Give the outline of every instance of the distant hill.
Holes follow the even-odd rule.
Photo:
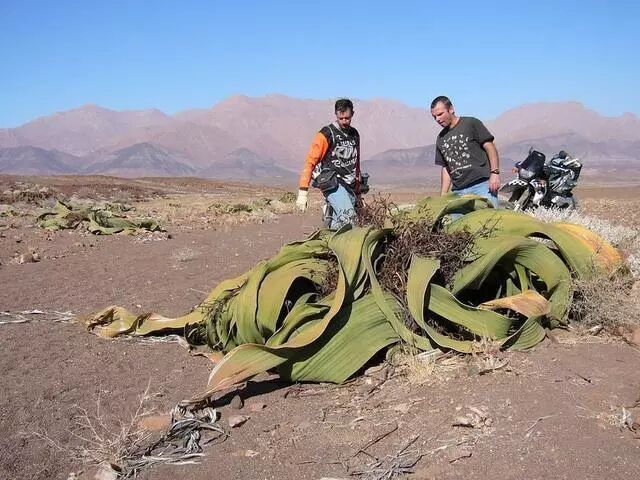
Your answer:
[[[29,146],[19,146],[21,147],[5,148],[0,149],[0,172],[9,174],[30,175],[56,175],[72,173],[76,170],[73,164],[79,159],[71,155],[62,152],[45,150],[37,147]]]
[[[570,134],[576,134],[590,142],[599,142],[611,140],[622,141],[640,141],[640,118],[630,113],[615,117],[608,117],[601,115],[577,102],[543,102],[524,105],[504,112],[494,120],[486,122],[490,130],[494,133],[501,144],[509,144],[534,138],[542,138]]]
[[[114,111],[94,105],[86,105],[79,108],[36,119],[20,127],[13,129],[7,129],[15,135],[0,132],[0,143],[4,137],[8,137],[22,145],[27,144],[50,150],[54,149],[79,156],[82,156],[110,142],[113,138],[126,133],[134,129],[152,125],[156,125],[171,121],[170,117],[156,109],[139,111]]]
[[[313,135],[324,125],[333,120],[333,101],[290,98],[282,95],[270,95],[262,97],[233,96],[209,108],[188,110],[169,116],[155,109],[120,112],[90,105],[40,118],[16,128],[0,129],[0,148],[28,146],[73,155],[64,162],[80,172],[98,172],[127,175],[205,175],[217,178],[257,177],[295,178],[300,170]],[[563,148],[583,153],[590,166],[613,161],[618,168],[630,170],[637,166],[637,146],[640,141],[640,118],[631,114],[607,117],[574,102],[528,104],[512,109],[493,119],[483,119],[496,138],[496,144],[505,161],[518,160],[533,142],[552,150]],[[416,108],[388,99],[355,100],[354,125],[361,133],[363,166],[384,181],[430,178],[438,173],[433,165],[431,149],[439,129],[426,108]],[[61,165],[46,167],[42,172],[61,169]],[[457,110],[460,115],[474,114]]]
[[[208,178],[233,179],[242,180],[267,179],[295,181],[297,175],[295,172],[280,167],[271,160],[261,157],[251,150],[245,148],[241,148],[231,152],[221,161],[201,171],[200,176]]]
[[[171,152],[159,146],[149,143],[139,143],[104,155],[98,160],[83,169],[81,173],[94,174],[99,174],[126,177],[149,176],[169,176],[173,177],[194,175],[197,170],[188,164],[188,160],[180,155]]]
[[[434,164],[435,152],[435,144],[426,146],[404,149],[394,149],[379,153],[362,163],[362,170],[368,172],[371,176],[371,180],[372,184],[379,183],[393,183],[397,182],[408,183],[413,183],[430,182],[435,178],[439,178],[440,170],[436,168]]]

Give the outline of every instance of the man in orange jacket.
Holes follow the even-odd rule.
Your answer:
[[[319,188],[334,211],[330,227],[335,229],[352,222],[355,217],[355,211],[356,201],[360,194],[360,137],[358,131],[350,125],[354,114],[353,103],[348,99],[341,99],[336,101],[335,106],[336,121],[322,128],[314,137],[310,148],[305,160],[305,164],[300,177],[298,194],[296,205],[303,213],[307,207],[308,188],[311,182],[313,186]]]

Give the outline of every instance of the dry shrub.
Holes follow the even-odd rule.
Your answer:
[[[96,191],[96,189],[91,187],[83,186],[76,189],[75,190],[72,195],[72,198],[81,199],[101,200],[105,198],[105,196]]]
[[[634,279],[628,275],[627,271],[620,270],[611,276],[601,272],[594,272],[591,276],[584,278],[574,278],[573,283],[573,299],[570,306],[569,318],[579,324],[588,328],[601,324],[609,333],[623,335],[636,327],[640,326],[640,299],[637,292],[633,291]]]
[[[384,260],[379,271],[378,278],[382,286],[394,294],[399,298],[403,298],[406,291],[409,268],[413,255],[438,259],[440,263],[440,270],[445,284],[449,285],[454,276],[465,264],[464,259],[469,252],[478,235],[467,231],[451,233],[439,231],[432,231],[433,224],[430,219],[421,219],[416,221],[399,218],[394,224],[392,233],[387,243]]]
[[[8,205],[0,204],[0,217],[15,217],[20,216],[20,212],[9,206]]]
[[[208,208],[209,211],[216,214],[232,214],[242,212],[250,212],[253,210],[251,206],[247,204],[241,203],[228,204],[220,203],[212,203]]]
[[[256,209],[265,208],[267,208],[274,201],[270,198],[266,197],[262,197],[257,199],[252,202],[252,207]]]
[[[375,228],[382,228],[387,225],[390,220],[399,210],[395,203],[391,201],[389,196],[384,196],[377,193],[370,202],[361,201],[356,210],[356,217],[355,224],[358,226],[372,226]]]
[[[75,440],[73,445],[62,444],[49,436],[46,432],[36,432],[31,435],[44,440],[61,452],[90,465],[96,465],[106,462],[110,464],[119,466],[124,464],[127,459],[132,457],[141,450],[153,434],[140,426],[140,420],[155,411],[148,407],[148,403],[155,395],[149,394],[149,384],[144,392],[140,397],[138,404],[130,419],[124,420],[117,418],[112,418],[104,413],[101,408],[100,396],[96,401],[96,412],[90,412],[80,407],[76,407],[78,413],[75,417],[73,425],[69,432]]]
[[[417,353],[408,347],[404,346],[397,354],[394,358],[394,364],[397,370],[406,377],[407,381],[411,384],[426,384],[443,383],[455,376],[467,366],[468,360],[465,356],[454,353],[443,354],[439,353],[435,355],[431,352]]]
[[[269,206],[269,210],[276,214],[287,214],[295,212],[297,208],[294,203],[289,202],[289,203],[278,200],[273,200]]]
[[[488,236],[491,231],[487,228],[482,228],[475,232],[464,231],[449,233],[434,228],[434,220],[427,216],[417,219],[412,219],[403,214],[397,205],[385,197],[377,196],[372,201],[359,207],[356,224],[360,226],[372,226],[376,228],[390,227],[392,232],[387,241],[383,263],[379,271],[378,279],[383,286],[400,298],[404,296],[406,289],[408,269],[413,255],[438,259],[440,263],[440,272],[444,278],[445,284],[449,284],[455,275],[465,264],[464,259],[477,239]]]
[[[212,196],[192,195],[185,195],[157,201],[151,201],[144,204],[137,205],[138,210],[143,214],[155,218],[164,225],[177,226],[182,226],[189,229],[210,229],[222,225],[230,225],[252,223],[264,223],[277,218],[271,201],[265,208],[257,208],[249,202],[241,201],[222,202],[218,201],[212,203]]]
[[[142,201],[146,199],[146,192],[142,192],[132,191],[128,189],[122,189],[118,188],[112,190],[110,198],[113,202],[126,204],[135,201]]]
[[[292,203],[296,202],[297,198],[297,197],[296,193],[289,191],[281,195],[279,199],[280,202],[285,203]]]
[[[319,296],[323,298],[335,291],[337,287],[338,279],[339,275],[338,270],[339,267],[337,257],[334,255],[329,255],[328,260],[328,266],[327,271],[320,282],[316,286]]]
[[[466,230],[451,233],[443,231],[434,226],[434,220],[427,215],[417,219],[412,219],[387,198],[378,195],[370,202],[359,206],[356,223],[360,226],[370,225],[378,228],[387,227],[392,230],[382,246],[384,250],[381,263],[377,266],[377,278],[382,287],[396,297],[403,307],[405,325],[415,330],[419,328],[408,311],[406,296],[409,269],[413,255],[437,259],[440,263],[440,267],[434,281],[449,286],[455,275],[466,264],[465,260],[471,252],[472,247],[478,238],[489,236],[491,232],[490,228],[483,227],[474,232]],[[431,316],[429,322],[435,328],[441,331],[443,326]]]
[[[28,184],[16,184],[12,188],[0,193],[0,204],[5,204],[12,205],[16,203],[24,203],[32,205],[39,205],[51,198],[57,193],[48,187],[41,187],[38,185]]]
[[[177,262],[187,262],[193,260],[198,257],[200,253],[188,247],[184,247],[177,250],[172,253],[172,258]]]

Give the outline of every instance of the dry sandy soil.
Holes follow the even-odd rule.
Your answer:
[[[85,443],[74,435],[79,409],[100,413],[108,426],[130,419],[149,384],[149,407],[161,413],[204,388],[211,363],[204,357],[190,355],[180,344],[98,338],[58,311],[82,315],[116,303],[136,312],[155,311],[174,316],[190,310],[217,282],[244,272],[261,259],[274,255],[284,242],[302,239],[320,224],[317,205],[306,215],[291,214],[284,204],[254,215],[214,215],[207,206],[220,201],[249,202],[255,197],[279,198],[283,189],[190,180],[124,180],[100,178],[0,178],[0,191],[16,187],[16,181],[47,186],[59,195],[126,200],[143,212],[161,217],[169,233],[96,237],[77,231],[47,233],[34,226],[34,215],[43,209],[23,202],[11,206],[18,215],[0,217],[0,311],[8,313],[0,321],[16,321],[22,311],[41,310],[43,314],[21,314],[26,323],[0,323],[0,402],[0,479],[66,478],[86,468],[74,452]],[[620,426],[623,409],[640,416],[640,350],[619,340],[560,332],[530,351],[490,357],[451,358],[432,368],[411,364],[396,368],[372,369],[343,386],[307,384],[290,386],[267,374],[252,380],[239,393],[245,406],[224,404],[220,408],[224,427],[232,414],[250,417],[241,427],[229,428],[227,441],[207,447],[199,465],[157,466],[141,473],[144,479],[266,479],[383,478],[384,470],[403,462],[416,465],[401,478],[640,478],[640,438],[633,430]],[[617,223],[639,226],[640,187],[620,189],[584,189],[581,193],[584,208]],[[480,410],[481,421],[472,426],[456,426],[461,416]],[[40,261],[20,264],[15,261],[19,254],[36,251]],[[398,201],[411,201],[418,193],[404,193]]]

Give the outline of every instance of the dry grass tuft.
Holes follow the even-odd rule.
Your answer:
[[[610,276],[596,271],[590,278],[573,279],[573,300],[570,305],[569,318],[581,326],[588,328],[602,325],[607,332],[616,335],[624,335],[640,325],[640,298],[633,291],[634,280],[625,271],[619,271]]]
[[[31,435],[44,440],[58,450],[71,457],[79,460],[86,465],[99,465],[105,462],[114,466],[121,466],[125,464],[126,460],[136,455],[150,439],[152,434],[140,426],[141,418],[155,411],[147,406],[149,401],[155,396],[149,394],[149,384],[140,398],[136,409],[129,420],[125,421],[111,418],[101,411],[100,396],[96,402],[96,412],[91,412],[76,406],[78,413],[74,419],[73,428],[68,431],[75,441],[76,445],[64,445],[48,436],[47,432],[36,432]],[[116,423],[116,427],[110,426]]]
[[[172,258],[177,262],[187,262],[193,260],[198,257],[200,253],[188,247],[184,247],[177,250],[172,253]]]
[[[382,228],[387,226],[392,217],[399,212],[397,205],[392,201],[389,196],[384,196],[380,194],[375,194],[371,200],[367,202],[363,201],[357,207],[355,224],[358,226],[372,226],[375,228]]]
[[[280,202],[287,204],[295,203],[297,197],[296,193],[289,191],[281,195],[279,199]]]
[[[271,222],[278,218],[278,215],[292,213],[295,208],[295,204],[286,204],[278,200],[273,200],[267,197],[262,197],[252,200],[246,196],[218,195],[182,195],[164,199],[156,199],[137,205],[138,210],[145,215],[157,219],[162,225],[179,226],[190,229],[206,230],[226,225],[265,223]]]
[[[423,219],[416,221],[409,220],[399,217],[393,225],[393,232],[386,249],[385,257],[378,276],[381,285],[393,293],[399,298],[404,298],[408,277],[408,271],[413,255],[438,259],[440,263],[440,273],[444,276],[444,284],[449,284],[455,275],[465,264],[464,260],[478,236],[467,231],[451,233],[440,231],[432,231],[432,222],[428,219]]]
[[[335,291],[337,287],[339,274],[338,268],[339,268],[337,257],[330,255],[328,259],[328,268],[326,273],[323,277],[322,281],[317,284],[317,289],[318,293],[321,298],[325,297]]]
[[[20,182],[15,182],[10,186],[12,187],[0,192],[0,204],[12,205],[18,203],[24,203],[32,205],[40,205],[45,201],[55,196],[56,192],[48,187],[43,187],[39,185]]]
[[[385,252],[381,264],[376,266],[378,280],[381,286],[396,297],[403,307],[404,321],[409,328],[416,330],[418,327],[408,311],[406,296],[409,266],[414,255],[438,259],[440,264],[435,282],[450,286],[455,275],[466,263],[465,259],[472,253],[473,246],[478,239],[491,235],[491,229],[485,226],[472,233],[467,230],[450,233],[434,228],[434,220],[426,216],[418,219],[410,218],[396,205],[384,196],[376,196],[373,200],[359,207],[356,224],[360,226],[372,226],[376,228],[391,228],[391,234],[387,237],[383,246]],[[438,322],[430,322],[434,328],[442,329]]]
[[[468,365],[468,360],[464,355],[453,353],[433,355],[433,352],[428,352],[416,354],[411,349],[405,348],[398,353],[394,360],[397,370],[406,377],[407,381],[411,384],[418,385],[428,383],[440,383],[445,382],[462,371]]]
[[[478,343],[477,351],[471,352],[471,358],[470,362],[472,366],[472,372],[482,375],[492,372],[501,370],[508,365],[509,361],[505,353],[501,351],[499,342],[494,342],[487,338],[482,338]]]

